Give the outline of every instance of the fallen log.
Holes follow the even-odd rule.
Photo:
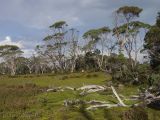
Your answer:
[[[107,108],[105,107],[109,108],[114,107],[118,107],[120,105],[118,104],[104,104],[100,105],[93,105],[85,109],[90,110],[94,110],[98,108],[105,108],[103,107]]]
[[[76,88],[73,88],[68,86],[66,87],[64,88],[66,89],[75,91],[73,90],[76,90]]]
[[[87,102],[87,104],[96,105],[108,104],[109,103],[105,101],[101,101],[94,100]]]
[[[76,90],[86,90],[95,89],[99,89],[104,90],[105,88],[105,87],[98,85],[88,85],[81,87]]]
[[[65,91],[60,87],[56,87],[54,88],[50,88],[45,91],[47,92],[54,92]]]
[[[128,105],[125,105],[117,93],[114,87],[112,85],[111,88],[114,94],[119,102],[120,106],[123,106],[124,107]]]
[[[102,86],[98,85],[88,85],[81,87],[76,90],[83,90],[80,94],[80,95],[84,95],[90,93],[101,91],[104,91],[106,88]]]

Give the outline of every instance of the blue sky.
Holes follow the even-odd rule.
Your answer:
[[[104,26],[108,26],[113,27],[113,12],[117,9],[122,6],[129,5],[137,6],[143,8],[143,11],[140,16],[140,21],[146,22],[150,24],[154,24],[157,13],[160,9],[160,0],[0,0],[0,44],[14,44],[18,45],[25,51],[25,55],[27,56],[32,54],[34,48],[37,44],[41,44],[42,40],[48,32],[48,27],[56,21],[65,20],[69,25],[71,27],[77,28],[83,34],[87,30],[92,28],[96,28]]]

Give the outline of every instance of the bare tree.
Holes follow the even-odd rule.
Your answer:
[[[70,45],[69,48],[69,54],[71,61],[70,60],[71,66],[71,72],[74,72],[76,63],[76,59],[78,54],[78,41],[79,37],[78,39],[79,35],[79,31],[73,28],[71,29],[70,29],[69,33],[70,31],[69,40],[70,40],[69,45]]]

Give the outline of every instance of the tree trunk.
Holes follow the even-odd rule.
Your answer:
[[[16,74],[15,70],[16,72],[16,67],[14,62],[14,58],[13,60],[12,58],[10,66],[11,72],[11,76],[14,76]]]
[[[126,106],[121,99],[117,93],[113,86],[111,86],[111,88],[114,94],[118,100],[121,106],[125,107]]]

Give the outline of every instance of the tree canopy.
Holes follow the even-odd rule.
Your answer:
[[[12,55],[10,56],[23,53],[18,46],[14,45],[1,45],[0,48],[0,57],[1,57],[8,55]]]

